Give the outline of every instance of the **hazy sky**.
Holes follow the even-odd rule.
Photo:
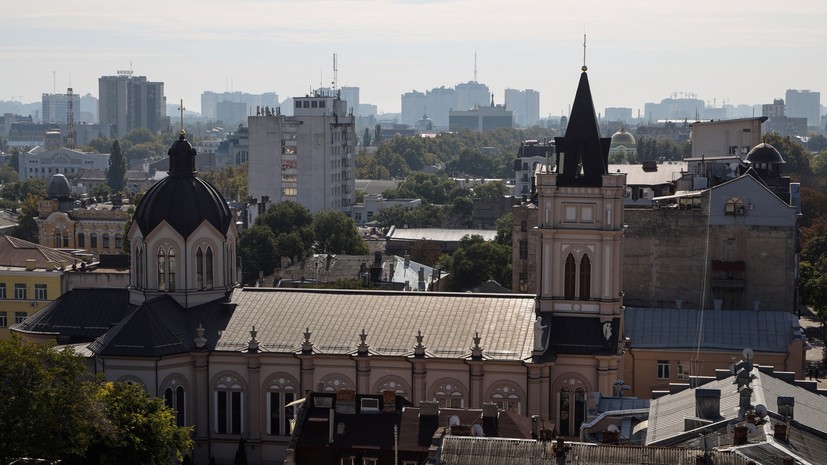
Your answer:
[[[64,92],[70,85],[76,93],[98,95],[98,77],[131,67],[135,74],[164,83],[168,104],[183,99],[186,108],[200,112],[200,94],[204,91],[278,92],[280,98],[303,95],[321,83],[329,86],[333,78],[333,53],[338,54],[338,85],[361,87],[361,102],[378,104],[380,112],[399,112],[401,93],[474,80],[474,51],[477,55],[477,81],[488,85],[500,104],[506,88],[535,89],[541,93],[541,116],[565,113],[572,101],[583,60],[583,33],[588,34],[587,63],[596,110],[619,105],[642,111],[644,102],[657,101],[674,93],[693,94],[711,104],[769,103],[790,88],[827,92],[827,2],[823,0],[695,0],[691,1],[637,0],[628,1],[558,0],[257,0],[81,0],[8,0],[0,9],[0,100],[39,101],[41,92]]]

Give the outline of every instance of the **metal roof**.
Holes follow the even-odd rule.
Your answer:
[[[482,236],[485,240],[490,241],[495,239],[497,232],[496,230],[466,229],[419,228],[418,228],[396,228],[387,235],[389,240],[419,240],[424,239],[433,241],[450,242],[459,242],[465,235],[470,236],[477,235]]]

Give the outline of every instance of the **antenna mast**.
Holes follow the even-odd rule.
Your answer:
[[[332,80],[333,92],[334,96],[335,96],[337,89],[338,83],[338,81],[337,55],[335,52],[333,55],[333,82]]]
[[[477,82],[477,71],[478,73],[477,64],[477,52],[475,48],[474,61],[474,82]]]
[[[73,149],[75,144],[74,137],[74,130],[73,107],[73,99],[74,95],[72,86],[67,89],[67,94],[66,96],[68,100],[67,111],[67,135],[66,144],[68,148]]]

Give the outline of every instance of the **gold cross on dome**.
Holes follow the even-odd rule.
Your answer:
[[[180,103],[178,109],[180,113],[180,127],[179,134],[183,135],[185,134],[183,118],[183,113],[186,108],[183,105],[183,101],[181,98]]]

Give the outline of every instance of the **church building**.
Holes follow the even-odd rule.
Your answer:
[[[625,174],[607,174],[609,139],[600,137],[586,71],[584,66],[565,137],[558,138],[552,166],[538,176],[539,204],[537,294],[484,294],[257,288],[237,287],[237,230],[227,205],[213,186],[195,175],[195,151],[182,133],[170,149],[170,176],[153,186],[138,204],[128,235],[132,264],[128,289],[74,289],[12,329],[30,340],[54,339],[85,354],[94,370],[110,380],[136,382],[174,408],[180,425],[192,425],[195,440],[194,463],[230,464],[243,437],[249,464],[281,464],[289,441],[293,404],[312,392],[335,392],[344,387],[365,395],[393,391],[414,405],[431,400],[446,408],[481,408],[483,403],[496,403],[499,409],[537,418],[565,436],[575,436],[585,419],[588,395],[597,391],[609,397],[620,372],[622,334],[621,247]]]

